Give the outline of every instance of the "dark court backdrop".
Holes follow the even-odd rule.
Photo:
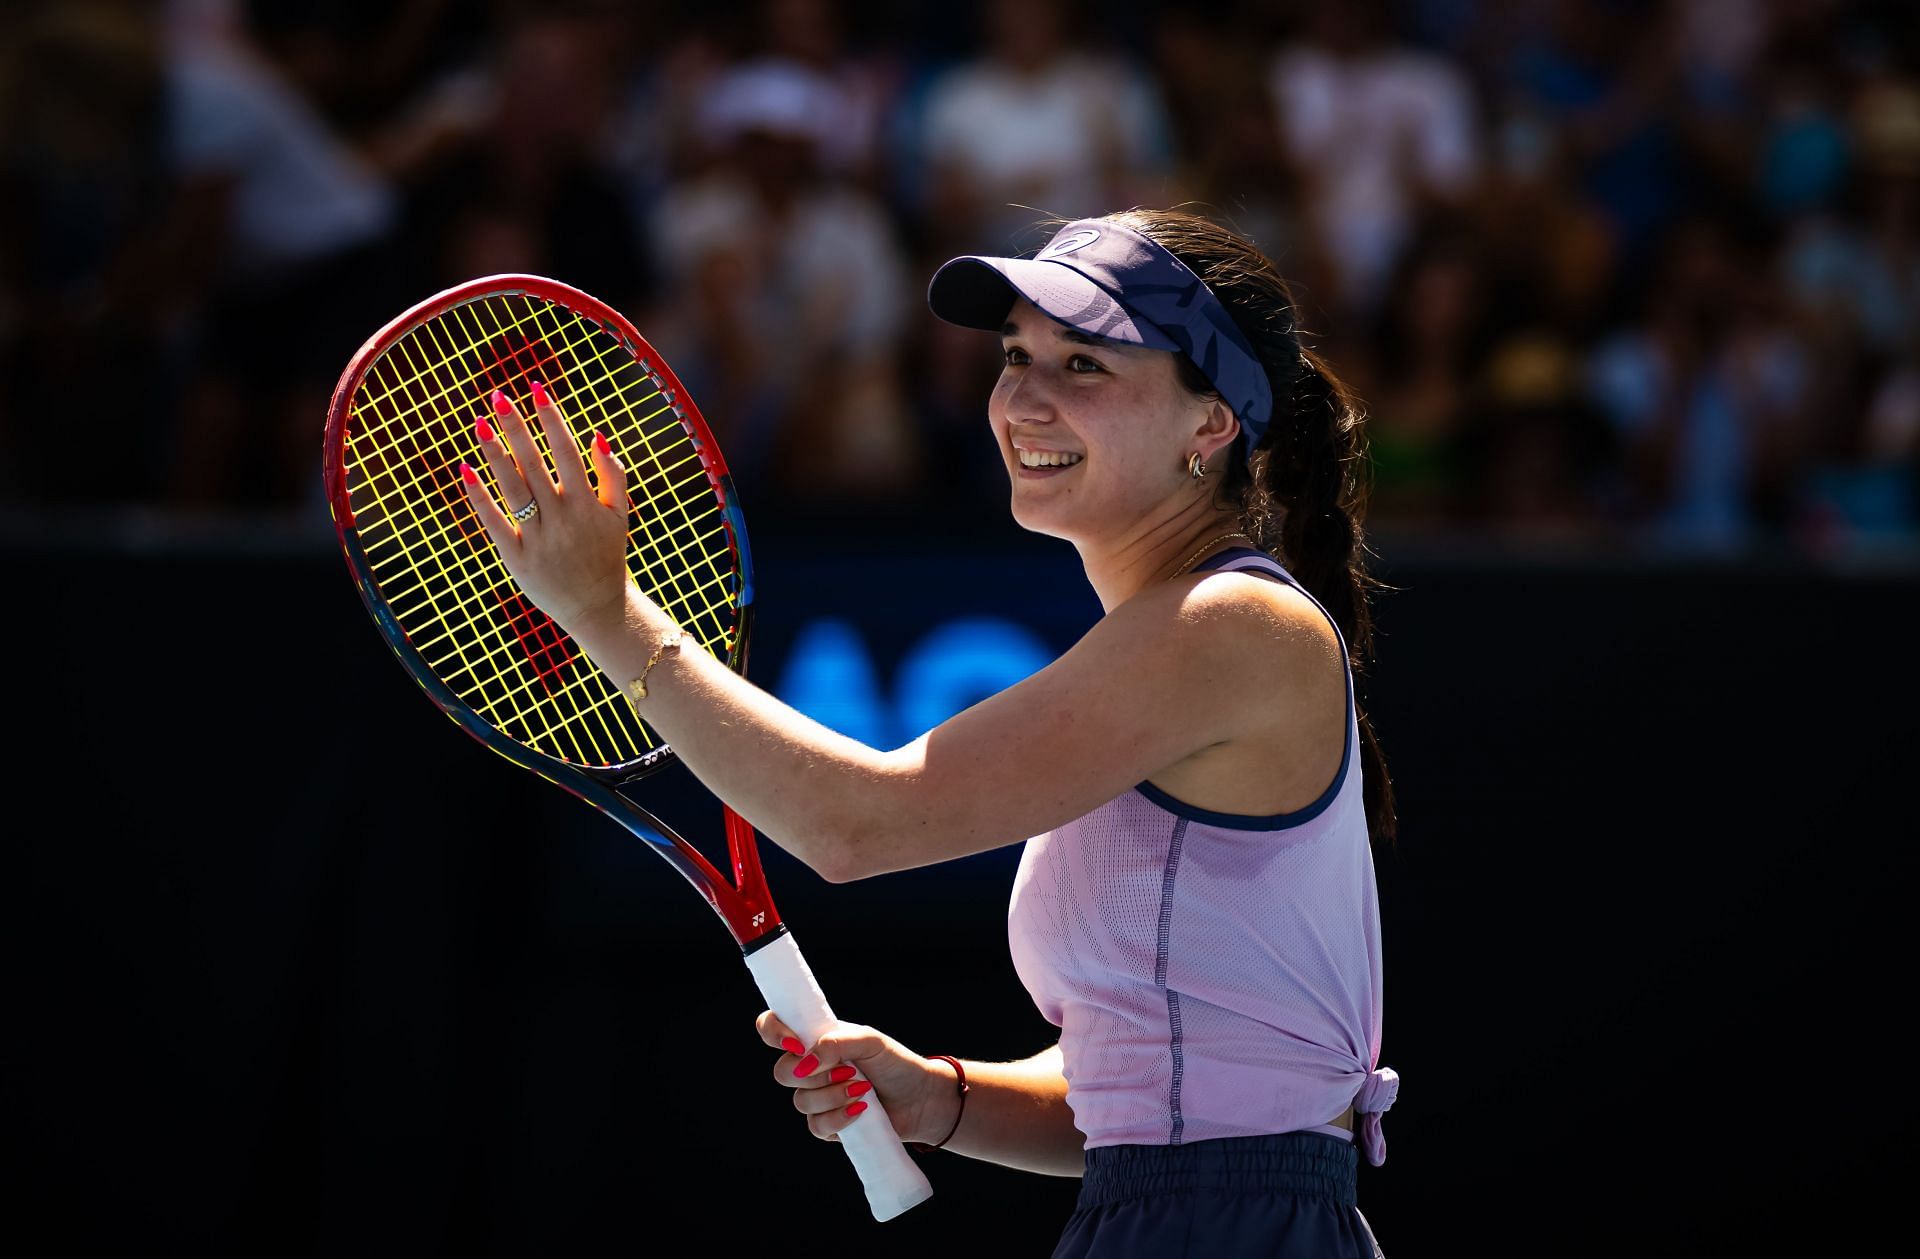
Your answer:
[[[590,809],[489,754],[440,717],[389,657],[324,539],[162,536],[134,521],[74,538],[4,545],[14,584],[5,649],[16,687],[9,806],[7,1132],[24,1169],[8,1229],[38,1253],[460,1254],[1044,1255],[1070,1209],[1076,1184],[929,1155],[936,1198],[894,1223],[874,1225],[841,1153],[807,1138],[750,1027],[760,1002],[722,927],[664,864]],[[1784,564],[1423,555],[1413,545],[1386,548],[1371,707],[1400,793],[1402,841],[1378,858],[1387,948],[1385,1062],[1404,1076],[1384,1169],[1362,1168],[1360,1195],[1389,1255],[1827,1253],[1895,1231],[1912,1109],[1902,1084],[1913,839],[1915,577]],[[1007,959],[1003,914],[1016,848],[838,888],[770,850],[775,895],[841,1015],[880,1026],[921,1051],[1012,1058],[1049,1042]],[[863,554],[763,533],[754,677],[778,680],[803,629],[835,617],[885,702],[913,645],[958,616],[1001,617],[1059,650],[1096,611],[1067,548],[1042,542]],[[691,836],[718,839],[718,808],[678,769],[641,789],[643,802]]]

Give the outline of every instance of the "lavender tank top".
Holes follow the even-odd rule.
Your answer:
[[[1045,1018],[1060,1028],[1068,1101],[1088,1148],[1125,1144],[1158,1145],[1306,1130],[1350,1137],[1327,1122],[1354,1104],[1359,1138],[1371,1164],[1385,1161],[1380,1116],[1397,1097],[1398,1075],[1377,1067],[1382,1021],[1382,963],[1378,902],[1364,809],[1357,723],[1349,668],[1345,751],[1335,779],[1314,803],[1294,813],[1270,816],[1225,815],[1186,804],[1145,783],[1025,845],[1010,900],[1009,935],[1015,969]],[[1262,572],[1305,590],[1269,556],[1238,549],[1215,558],[1202,569]]]

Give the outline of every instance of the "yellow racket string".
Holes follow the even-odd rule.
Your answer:
[[[396,621],[433,672],[466,704],[505,734],[552,756],[585,765],[624,765],[659,743],[615,688],[519,591],[459,485],[460,462],[487,469],[472,423],[497,387],[532,416],[529,381],[541,380],[567,417],[578,455],[583,432],[602,431],[627,469],[634,511],[629,530],[628,572],[700,644],[724,659],[737,640],[739,581],[722,506],[687,427],[655,378],[612,331],[566,308],[527,294],[492,295],[459,306],[407,332],[361,375],[346,428],[345,456],[350,509],[375,582]],[[543,458],[550,454],[542,425],[528,424]],[[517,508],[525,490],[516,488],[505,508]]]
[[[553,697],[553,702],[549,702],[547,709],[550,718],[556,714],[564,714],[565,702],[572,693],[571,687],[562,687],[556,692],[551,683],[551,676],[547,681],[549,684],[549,692]],[[540,739],[541,735],[547,735],[547,733],[555,733],[555,729],[559,729],[559,733],[566,733],[566,727],[558,727],[550,720],[544,725],[534,725],[530,731],[536,740]],[[497,721],[501,715],[495,712],[495,714],[489,714]],[[495,322],[495,328],[499,328],[499,330],[505,330],[502,325]],[[445,345],[445,337],[443,333],[440,339],[440,344]],[[418,369],[423,366],[416,361],[412,366]],[[454,355],[444,355],[448,360]],[[546,374],[556,374],[550,370]],[[445,662],[442,662],[442,668],[445,668]],[[580,752],[581,748],[576,748],[576,752]],[[432,367],[432,365],[424,365],[424,367]],[[551,639],[549,639],[549,647],[551,647]],[[599,743],[599,739],[595,739],[595,743]],[[589,756],[589,758],[597,758],[597,756]]]
[[[688,467],[692,474],[686,481],[669,487],[668,492],[674,494],[683,493],[687,487],[703,480],[705,475],[704,466],[699,463],[698,456],[690,452],[678,464],[668,467],[668,472],[680,467]],[[662,402],[655,410],[639,418],[644,422],[671,411],[671,404]],[[417,492],[419,487],[417,482],[398,487],[405,492]],[[544,455],[546,448],[543,434],[536,432],[536,438]],[[382,566],[379,562],[373,565],[377,572]]]
[[[555,705],[549,705],[550,709],[558,705],[561,700],[569,695],[571,688],[563,688],[555,697]],[[475,328],[470,325],[467,330],[471,336],[477,338],[486,334],[487,328]],[[664,602],[671,604],[678,602],[683,604],[685,600],[675,600],[671,594],[659,591]],[[503,332],[507,330],[499,323],[496,315],[494,322],[493,330],[497,332]],[[463,313],[470,317],[473,315],[473,311],[469,310]],[[659,505],[657,501],[654,505],[657,515]],[[596,401],[605,401],[596,396]],[[649,445],[657,446],[657,442]],[[599,391],[592,391],[597,395]],[[536,735],[542,732],[536,731]]]
[[[724,530],[716,523],[720,514],[717,502],[709,495],[705,500],[711,505],[703,517],[715,519],[714,528],[696,538],[684,543],[672,553],[654,555],[655,566],[672,564],[677,560],[684,563],[688,552],[697,544],[714,553],[725,554]],[[693,475],[669,487],[676,501],[684,494],[704,495],[705,473],[696,456],[690,453],[675,466],[693,465]],[[714,580],[694,586],[692,592],[707,596],[702,604],[709,605],[731,598],[731,590],[723,580]],[[445,658],[429,660],[436,669],[445,669],[449,664]],[[661,406],[641,419],[663,413],[670,408]],[[432,646],[430,640],[416,645],[425,653]],[[656,510],[665,496],[657,493],[653,497]],[[690,601],[684,597],[677,601],[684,606]],[[470,609],[461,608],[464,614],[471,615]],[[650,448],[657,450],[659,443],[653,443]],[[663,571],[678,572],[675,567]],[[675,602],[669,597],[662,602]],[[694,491],[696,485],[703,487]]]
[[[530,609],[515,605],[511,584],[503,582],[504,571],[485,573],[484,551],[477,546],[478,522],[469,515],[455,531],[440,536],[456,541],[454,548],[418,544],[420,537],[434,538],[432,528],[395,538],[417,543],[401,578],[409,581],[429,562],[438,565],[443,582],[415,582],[428,596],[412,608],[396,606],[396,618],[404,626],[437,627],[442,638],[467,645],[474,622],[504,624],[536,669],[535,679],[544,683],[568,662],[564,646],[550,629],[542,640],[540,621]],[[442,678],[492,722],[542,749],[584,763],[601,763],[611,754],[604,721],[579,733],[563,724],[556,740],[552,717],[543,720],[532,686],[523,677],[521,690],[486,683],[512,677],[514,654],[493,649],[483,636],[477,650],[463,653],[462,667]],[[445,377],[450,366],[461,361],[458,353],[446,353],[446,337],[431,323],[422,330],[421,342],[432,342],[431,349],[403,342],[382,362],[394,364],[389,376],[405,375],[407,382]],[[418,445],[434,449],[420,461],[445,476],[451,429],[422,424],[422,413],[435,395],[429,394],[400,417],[407,429],[388,424],[381,436],[394,443],[402,431]],[[421,524],[413,496],[392,498],[409,524]],[[497,365],[498,353],[481,356],[482,371]],[[438,350],[443,357],[423,363],[418,355]],[[489,601],[475,589],[481,581],[495,596]],[[416,495],[422,486],[417,476],[405,489]],[[540,652],[525,652],[529,634]],[[457,510],[456,503],[438,503],[437,508]],[[405,583],[386,578],[387,589]],[[418,391],[409,389],[406,395],[418,400]],[[388,398],[402,391],[398,387],[388,390]],[[482,702],[472,703],[476,691]]]
[[[478,558],[479,522],[469,516],[457,536],[464,548],[451,572],[455,601],[451,608],[444,607],[431,584],[425,604],[442,633],[441,638],[465,645],[472,636],[464,632],[474,618],[503,618],[509,629],[532,631],[538,643],[540,624],[530,609],[514,606],[510,582],[504,589],[498,579],[488,584],[494,599],[489,601],[473,589],[475,575],[466,563],[467,556]],[[493,704],[481,713],[498,727],[516,727],[528,742],[547,750],[558,747],[561,755],[586,763],[598,763],[606,754],[606,741],[589,728],[586,744],[568,727],[562,726],[562,739],[549,739],[554,722],[541,719],[538,707],[521,701],[534,698],[530,689],[523,695],[511,691],[495,696]],[[494,676],[509,675],[514,657],[509,652],[490,651],[463,653],[462,667],[442,679],[452,685],[461,679],[473,684],[485,695],[489,671],[475,666],[487,665]],[[444,357],[424,367],[406,352],[409,347],[402,342],[392,360],[411,368],[416,381],[424,371],[445,373],[447,365],[459,360],[459,354],[446,352],[445,338],[436,324],[423,328],[423,340],[431,340]],[[405,417],[416,437],[425,431],[444,441],[446,434],[421,427],[421,408],[417,405]],[[430,560],[444,564],[449,556],[434,549],[406,557],[413,561]],[[564,654],[551,659],[552,652],[560,646],[556,635],[549,635],[550,643],[539,643],[549,655],[548,665],[564,663]],[[427,621],[426,616],[398,617],[402,624]],[[475,598],[471,606],[461,594],[462,585]],[[524,634],[518,634],[521,648],[525,647]]]

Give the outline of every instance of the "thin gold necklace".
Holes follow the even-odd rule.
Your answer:
[[[1237,530],[1216,537],[1205,543],[1191,555],[1170,575],[1169,580],[1184,574],[1211,549],[1220,543],[1237,538],[1242,539],[1252,545],[1253,540],[1242,531]]]

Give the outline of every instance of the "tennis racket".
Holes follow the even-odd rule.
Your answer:
[[[705,898],[732,933],[769,1008],[811,1045],[830,1029],[835,1017],[775,907],[762,872],[753,829],[728,808],[724,813],[732,877],[623,793],[631,784],[671,763],[673,755],[607,677],[520,591],[461,487],[461,463],[484,469],[472,419],[498,389],[530,411],[531,382],[539,381],[567,416],[571,432],[603,432],[627,471],[632,502],[627,555],[630,576],[700,645],[737,671],[744,671],[754,592],[747,537],[727,465],[707,425],[668,366],[623,317],[589,295],[548,279],[501,274],[460,285],[413,307],[378,332],[352,359],[332,396],[324,442],[325,489],[347,565],[370,614],[403,666],[445,714],[492,750],[591,804],[649,844]],[[930,1196],[931,1186],[899,1140],[877,1096],[839,1137],[862,1179],[874,1217],[886,1221]],[[533,426],[542,457],[550,457],[543,426]]]

